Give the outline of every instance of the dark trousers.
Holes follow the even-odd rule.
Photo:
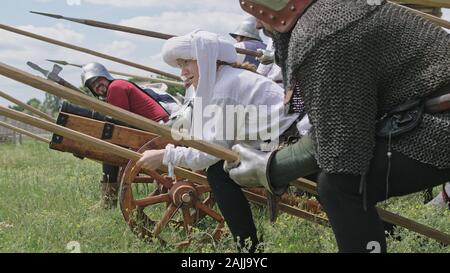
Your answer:
[[[383,225],[378,215],[375,207],[376,203],[385,200],[387,187],[386,178],[388,169],[387,148],[386,142],[378,142],[371,164],[370,169],[366,177],[366,208],[364,208],[364,194],[360,194],[361,176],[338,174],[332,174],[321,172],[318,179],[318,189],[321,203],[330,221],[340,252],[369,252],[376,249],[386,253],[386,244]],[[392,150],[391,165],[388,183],[388,197],[401,196],[416,192],[439,185],[450,179],[450,169],[438,169],[431,165],[420,163]]]
[[[236,242],[237,240],[239,251],[243,250],[251,252],[255,252],[258,243],[256,227],[255,227],[249,202],[244,195],[241,189],[229,176],[223,169],[223,161],[219,161],[219,162],[209,167],[207,171],[207,178],[219,208]]]
[[[103,174],[103,178],[101,182],[102,183],[116,183],[118,178],[119,168],[118,166],[109,165],[109,164],[104,163],[102,164]]]

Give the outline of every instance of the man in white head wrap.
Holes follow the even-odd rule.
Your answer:
[[[169,39],[165,44],[162,51],[164,61],[172,66],[181,68],[186,85],[193,85],[195,90],[194,105],[194,116],[192,133],[196,137],[229,148],[238,143],[244,143],[259,149],[265,142],[274,141],[296,121],[298,115],[284,115],[283,90],[275,83],[260,75],[231,65],[236,62],[237,56],[234,46],[229,42],[220,38],[215,34],[203,31],[195,31],[186,35]],[[172,165],[198,170],[208,168],[207,177],[220,209],[235,239],[243,246],[246,239],[251,238],[250,251],[255,251],[258,240],[249,205],[239,186],[232,181],[222,167],[223,163],[220,159],[192,148],[178,147],[170,144],[163,150],[146,151],[137,166],[147,169],[157,169],[161,164]],[[255,117],[250,115],[235,119],[234,112],[229,113],[226,109],[244,108],[247,106],[268,106],[268,111]],[[268,119],[266,123],[257,121],[261,116]],[[207,113],[210,109],[221,110]]]

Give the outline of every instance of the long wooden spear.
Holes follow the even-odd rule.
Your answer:
[[[400,4],[410,4],[421,5],[430,7],[443,8],[450,8],[450,2],[447,0],[398,0],[394,1]]]
[[[23,129],[19,128],[7,123],[0,121],[0,126],[10,129],[24,135],[26,135],[32,138],[45,143],[48,144],[50,143],[50,140],[32,133]]]
[[[167,34],[151,31],[130,27],[114,24],[98,21],[78,18],[66,17],[61,15],[32,11],[30,13],[51,17],[56,19],[60,19],[74,22],[86,25],[107,29],[150,37],[162,39],[168,39],[176,36],[175,35]],[[409,10],[415,13],[428,19],[438,25],[445,28],[450,29],[450,22],[432,15],[410,8],[391,2],[394,4],[401,7]],[[450,8],[450,4],[445,0],[418,0],[412,1],[401,1],[402,3],[406,2],[431,6],[436,7],[446,7]],[[253,56],[258,57],[263,54],[257,52],[238,48],[235,50],[239,53]]]
[[[55,119],[49,115],[46,114],[42,112],[27,104],[22,102],[7,94],[1,91],[0,92],[0,96],[4,98],[29,111],[35,115],[40,117],[51,122],[55,122]]]
[[[98,150],[117,156],[134,161],[137,161],[142,155],[138,153],[90,136],[81,133],[59,125],[47,122],[17,111],[0,106],[0,114],[8,117],[54,133],[87,145],[93,147]],[[328,226],[327,219],[323,217],[284,203],[280,203],[280,210],[293,215],[319,224]],[[179,177],[190,180],[203,185],[208,185],[208,182],[205,176],[180,168],[175,168],[175,174]],[[252,201],[263,204],[266,202],[266,198],[262,196],[255,194],[250,191],[244,190],[244,192],[248,197]],[[47,143],[50,141],[35,135],[34,136]],[[167,172],[167,169],[163,166],[160,170]],[[21,131],[21,128],[13,128],[16,130]]]
[[[111,154],[135,161],[139,160],[142,156],[141,154],[117,145],[114,145],[105,141],[95,138],[59,125],[37,118],[15,110],[0,106],[0,115],[2,115],[10,118],[54,133],[73,140],[79,141],[87,145]],[[181,168],[175,167],[175,174],[192,180],[198,183],[205,184],[206,182],[205,178],[201,176]]]
[[[29,32],[25,31],[9,26],[0,23],[0,29],[8,31],[21,35],[43,41],[49,43],[64,47],[71,49],[89,54],[95,56],[106,59],[140,69],[150,72],[165,76],[176,80],[181,81],[180,77],[173,74],[169,73],[146,66],[115,57],[95,51],[85,48],[77,46],[46,37]]]
[[[400,5],[401,4],[392,3],[392,4],[408,10],[413,12],[425,18],[442,27],[448,29],[450,29],[450,22],[435,16],[425,13],[415,9]]]
[[[116,71],[112,70],[108,70],[111,74],[123,76],[127,77],[131,77],[150,81],[153,82],[158,82],[165,83],[169,85],[184,87],[184,84],[181,82],[167,80],[158,78],[148,77],[137,75],[121,72]],[[68,65],[81,68],[82,66],[83,65],[70,63],[69,62],[61,60],[55,60],[47,59],[47,61],[59,64],[64,66]]]
[[[238,154],[221,146],[198,140],[187,140],[182,137],[188,137],[177,132],[173,132],[167,127],[137,115],[87,96],[55,83],[33,75],[0,62],[0,74],[33,87],[64,98],[75,103],[100,112],[139,128],[171,139],[181,139],[180,143],[207,153],[228,161],[234,161],[238,160]],[[383,220],[416,232],[434,239],[445,244],[450,245],[450,235],[441,232],[406,218],[387,211],[378,207],[379,216]],[[293,182],[299,187],[303,188],[313,193],[317,194],[315,182],[300,179]],[[116,146],[114,150],[121,148],[128,155],[124,158],[135,160],[139,159],[140,155],[132,151]],[[186,177],[190,172],[184,170],[184,173],[178,175],[190,179],[190,177]],[[111,147],[101,143],[102,146],[111,152]],[[57,131],[55,133],[65,136]],[[191,179],[196,182],[195,177]],[[102,141],[95,138],[95,141]]]
[[[0,74],[12,79],[52,94],[56,96],[64,98],[78,105],[94,110],[122,121],[136,127],[170,139],[181,139],[179,142],[184,145],[200,150],[220,158],[230,161],[235,161],[239,158],[237,154],[221,146],[212,144],[208,142],[200,140],[191,140],[191,136],[182,134],[165,126],[148,119],[115,106],[111,105],[75,91],[45,79],[38,77],[0,62]]]
[[[76,18],[66,17],[59,15],[54,14],[30,11],[30,13],[47,16],[53,18],[66,20],[86,25],[107,29],[128,33],[166,40],[176,36],[174,35],[151,31],[130,27],[114,24],[99,21],[91,20]],[[262,55],[262,54],[255,51],[248,50],[246,49],[236,48],[237,53],[258,57]]]

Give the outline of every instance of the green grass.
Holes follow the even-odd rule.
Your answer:
[[[168,244],[163,245],[156,241],[146,242],[135,236],[125,222],[119,210],[104,210],[98,207],[101,170],[101,165],[90,160],[80,160],[69,154],[49,150],[47,145],[27,140],[23,145],[0,144],[0,252],[69,252],[66,245],[72,241],[80,242],[81,252],[235,252],[235,246],[228,233],[219,243],[202,243],[205,234],[213,229],[212,221],[203,221],[194,229],[193,242],[188,248],[178,248],[174,245],[183,238],[182,230],[166,229],[164,235],[168,240]],[[269,224],[263,207],[254,205],[252,208],[259,233],[264,239],[265,252],[333,252],[337,250],[331,229],[285,214],[280,215],[275,224]],[[446,210],[421,205],[420,193],[390,200],[387,206],[390,210],[450,234],[450,213]],[[403,229],[398,229],[397,233],[403,237],[402,241],[388,239],[389,252],[443,252],[450,253],[450,247],[443,247],[434,241]]]

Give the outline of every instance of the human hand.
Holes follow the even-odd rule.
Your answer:
[[[257,49],[257,52],[263,54],[259,57],[257,57],[257,60],[261,63],[265,65],[267,65],[273,63],[275,59],[274,52],[275,51],[271,51],[263,49]]]
[[[136,166],[142,169],[147,170],[155,170],[161,167],[163,160],[165,151],[166,150],[163,149],[159,150],[148,150],[143,153],[141,158],[136,162]]]
[[[238,163],[232,162],[224,162],[224,170],[229,173],[230,178],[234,181],[239,185],[243,187],[258,187],[262,186],[271,191],[272,191],[267,178],[267,169],[270,162],[271,156],[274,152],[264,152],[257,150],[245,145],[237,144],[232,147],[232,150],[237,153],[238,153],[240,158]]]

